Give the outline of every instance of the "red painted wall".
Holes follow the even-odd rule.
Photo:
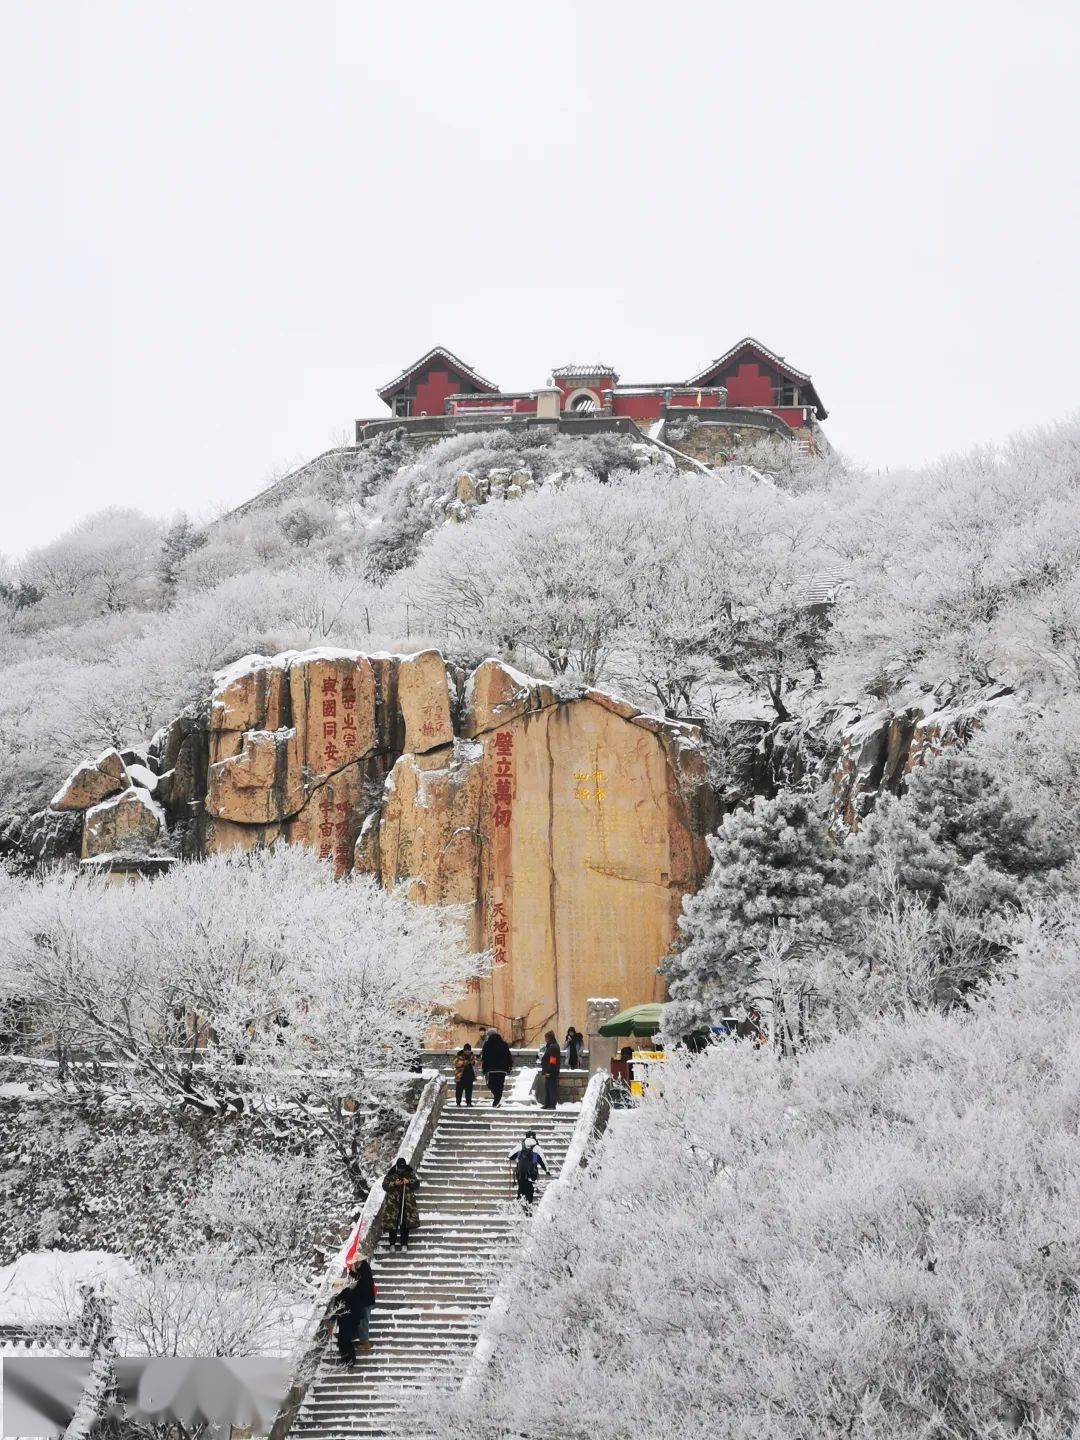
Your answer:
[[[756,362],[751,361],[740,363],[736,371],[719,382],[726,386],[728,394],[728,406],[738,406],[771,408],[774,404],[773,380],[769,375],[762,371]]]
[[[563,395],[564,401],[567,396],[579,390],[591,390],[603,400],[606,392],[612,389],[613,382],[610,376],[596,378],[593,382],[556,377],[553,382]]]
[[[467,398],[460,402],[467,411],[490,409],[503,410],[510,406],[515,414],[536,413],[536,400],[534,396],[508,398],[500,394],[472,397],[465,391]],[[456,413],[458,402],[451,398],[451,413]]]
[[[412,402],[411,412],[414,418],[425,413],[430,416],[444,415],[445,409],[445,401],[450,395],[462,393],[462,385],[444,369],[433,368],[429,370],[416,382]]]
[[[719,397],[714,394],[702,394],[694,389],[678,390],[673,388],[670,405],[689,408],[716,408],[719,404]]]
[[[612,413],[616,416],[625,416],[638,420],[653,420],[658,418],[662,399],[662,394],[620,395],[617,391],[613,397]]]

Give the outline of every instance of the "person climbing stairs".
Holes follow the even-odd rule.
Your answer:
[[[417,1166],[423,1202],[421,1222],[406,1251],[390,1252],[380,1245],[372,1260],[379,1295],[370,1322],[371,1351],[362,1355],[354,1369],[342,1369],[330,1342],[288,1435],[299,1440],[330,1440],[334,1437],[394,1436],[403,1400],[437,1375],[463,1376],[500,1275],[523,1236],[530,1219],[516,1199],[507,1157],[527,1129],[535,1131],[553,1176],[558,1175],[579,1113],[578,1105],[563,1105],[556,1112],[507,1100],[500,1108],[456,1108],[450,1080],[451,1104],[444,1104],[432,1136]]]

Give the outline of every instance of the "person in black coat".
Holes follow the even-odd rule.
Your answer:
[[[540,1057],[540,1066],[544,1079],[544,1094],[543,1109],[556,1109],[558,1102],[559,1074],[561,1065],[562,1054],[554,1032],[549,1030],[545,1036],[546,1043]]]
[[[369,1329],[371,1307],[375,1304],[375,1286],[371,1267],[368,1259],[361,1259],[350,1268],[350,1283],[339,1295],[337,1313],[337,1342],[339,1354],[343,1364],[349,1368],[356,1363],[355,1343],[364,1351],[370,1350]]]
[[[570,1026],[567,1031],[565,1042],[567,1053],[567,1064],[570,1069],[579,1069],[581,1060],[581,1050],[584,1038],[581,1032],[577,1031],[575,1027]]]
[[[512,1068],[512,1056],[510,1047],[494,1028],[488,1030],[481,1050],[481,1069],[493,1096],[493,1109],[501,1104],[506,1078]]]

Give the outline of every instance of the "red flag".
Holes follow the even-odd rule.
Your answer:
[[[351,1235],[345,1252],[344,1261],[345,1268],[350,1268],[358,1256],[360,1244],[366,1224],[362,1216],[357,1222]]]

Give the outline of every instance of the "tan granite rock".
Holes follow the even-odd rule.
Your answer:
[[[450,693],[446,662],[437,650],[427,650],[401,660],[398,671],[397,682],[398,703],[404,720],[404,751],[419,754],[449,745],[454,740],[450,703]]]
[[[306,845],[334,864],[336,874],[341,877],[353,868],[355,848],[364,822],[385,776],[385,766],[380,757],[372,757],[356,762],[331,776],[313,793],[299,813],[282,827],[284,836],[289,843]]]
[[[163,813],[147,792],[132,787],[88,810],[84,818],[82,845],[82,859],[89,859],[108,854],[138,854],[155,847],[164,834]]]
[[[207,853],[213,854],[239,851],[244,853],[273,844],[282,834],[282,826],[279,822],[264,825],[244,824],[220,818],[212,818],[208,821],[205,842]]]
[[[479,897],[481,800],[483,747],[475,742],[459,741],[452,746],[418,755],[405,754],[396,762],[387,780],[376,848],[369,830],[357,844],[357,868],[371,868],[377,855],[377,873],[388,890],[404,884],[411,899],[424,903],[475,904]]]
[[[241,736],[241,748],[238,754],[211,764],[208,771],[207,810],[211,816],[236,822],[257,825],[280,821],[299,812],[306,799],[299,762],[296,732],[292,727],[275,731],[248,731]]]
[[[391,773],[377,842],[378,869],[384,885],[408,884],[414,900],[470,904],[474,941],[493,953],[493,974],[457,1007],[458,1036],[474,1034],[477,1023],[491,1023],[529,1042],[544,1030],[582,1024],[587,997],[610,992],[629,1004],[663,997],[657,965],[672,939],[683,895],[697,886],[708,865],[707,849],[694,827],[695,786],[705,781],[689,757],[686,736],[654,733],[595,700],[582,699],[513,712],[521,704],[520,688],[494,676],[483,692],[487,716],[511,714],[472,742],[420,756],[403,756]],[[369,834],[363,841],[367,856],[375,852]]]
[[[276,731],[287,725],[286,656],[268,657],[252,655],[221,673],[212,697],[210,715],[210,764],[240,754],[245,731]]]
[[[130,783],[126,768],[120,754],[114,749],[107,749],[94,760],[81,765],[70,775],[50,802],[50,808],[59,811],[85,810],[127,789]]]
[[[474,737],[528,713],[539,711],[556,703],[556,697],[550,685],[526,676],[500,661],[489,658],[475,669],[466,681],[464,711],[461,724],[461,734],[466,738]]]
[[[333,773],[378,749],[381,736],[377,713],[376,677],[372,661],[358,653],[343,651],[317,651],[292,657],[288,672],[292,722],[296,729],[298,752],[309,793],[321,778]]]

